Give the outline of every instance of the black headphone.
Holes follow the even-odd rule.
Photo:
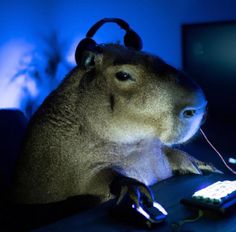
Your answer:
[[[120,27],[126,31],[126,33],[124,37],[124,45],[129,48],[132,48],[138,51],[142,49],[142,41],[140,37],[135,31],[131,29],[128,23],[123,20],[119,18],[104,18],[93,25],[89,30],[86,35],[86,38],[82,39],[78,45],[76,49],[75,56],[75,58],[77,65],[82,66],[86,66],[85,62],[90,62],[91,60],[90,61],[86,61],[83,56],[84,51],[89,51],[97,53],[101,52],[101,48],[92,38],[99,28],[104,24],[108,22],[113,22],[120,26]]]

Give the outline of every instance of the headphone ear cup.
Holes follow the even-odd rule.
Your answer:
[[[131,29],[129,29],[126,33],[124,37],[124,43],[126,47],[130,47],[135,49],[137,50],[141,50],[142,48],[142,41],[140,37],[136,32]]]
[[[94,52],[96,51],[97,44],[96,43],[93,39],[89,38],[84,38],[86,39],[81,40],[76,49],[75,56],[75,58],[77,65],[82,65],[83,67],[83,64],[81,63],[83,59],[83,54],[85,51],[89,51]]]

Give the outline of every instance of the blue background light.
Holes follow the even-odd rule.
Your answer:
[[[209,0],[133,0],[124,0],[114,1],[102,0],[98,1],[86,0],[36,0],[32,1],[28,0],[19,0],[11,1],[1,0],[0,5],[1,12],[0,21],[1,34],[0,39],[0,108],[18,108],[25,112],[29,117],[32,114],[51,90],[55,88],[60,82],[68,71],[75,65],[74,60],[74,51],[77,44],[91,26],[98,20],[105,17],[119,17],[124,19],[143,37],[144,50],[154,53],[162,57],[165,61],[178,68],[181,68],[181,24],[186,23],[228,20],[236,19],[235,11],[236,7],[236,1],[232,0],[225,1]],[[123,32],[116,26],[110,24],[103,27],[95,37],[97,43],[122,41],[123,37]],[[51,64],[52,60],[58,60],[58,63]]]

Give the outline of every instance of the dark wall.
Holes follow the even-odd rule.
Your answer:
[[[235,92],[236,84],[236,21],[219,21],[221,22],[207,23],[187,24],[183,26],[183,34],[182,32],[183,40],[183,64],[185,71],[189,73],[200,84],[207,96],[209,109],[209,112],[212,117],[219,118],[230,121],[236,125],[236,96]]]

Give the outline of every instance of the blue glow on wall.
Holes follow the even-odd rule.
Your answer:
[[[144,45],[144,50],[157,54],[169,63],[179,68],[181,65],[181,24],[185,23],[230,20],[236,19],[235,11],[236,7],[236,2],[233,0],[224,1],[210,0],[206,1],[200,0],[197,1],[193,0],[126,0],[112,1],[104,0],[97,1],[81,0],[37,0],[33,1],[27,0],[17,0],[13,1],[1,0],[0,5],[1,12],[0,19],[1,32],[0,41],[0,108],[19,108],[29,116],[34,112],[44,99],[60,82],[68,71],[75,65],[74,60],[74,49],[79,41],[85,34],[91,25],[98,20],[105,17],[119,17],[127,20],[132,27],[140,34],[143,39]],[[118,27],[111,24],[103,27],[95,37],[98,42],[111,42],[122,41],[123,33]]]

